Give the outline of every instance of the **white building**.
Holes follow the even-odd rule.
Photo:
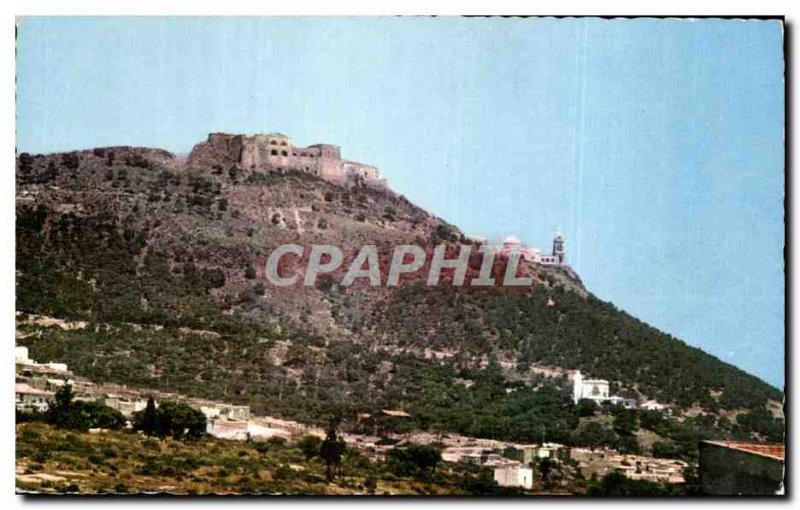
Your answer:
[[[15,346],[15,363],[19,364],[28,365],[32,365],[36,363],[29,357],[29,352],[27,347],[21,346]]]
[[[576,371],[573,377],[573,398],[576,405],[580,399],[586,399],[593,400],[599,403],[609,399],[609,381],[600,379],[584,379],[580,371]]]
[[[118,394],[110,393],[105,395],[104,404],[111,408],[116,410],[123,414],[126,418],[132,418],[134,413],[144,410],[147,405],[147,400],[140,398],[129,398]]]
[[[48,401],[54,397],[54,393],[35,388],[23,383],[17,383],[15,386],[15,408],[21,410],[33,410],[42,412],[47,410],[49,405]]]
[[[199,410],[206,416],[207,420],[225,419],[232,420],[246,421],[250,419],[250,407],[246,405],[236,405],[220,402],[201,399],[188,399],[186,403],[195,409]]]
[[[246,440],[249,438],[255,440],[263,440],[275,437],[281,437],[288,440],[292,438],[292,433],[288,430],[276,428],[258,424],[251,421],[238,421],[212,420],[207,423],[206,432],[212,436],[223,439],[236,440]]]
[[[532,489],[533,473],[532,468],[524,466],[520,464],[506,464],[494,468],[494,479],[500,486],[507,487],[521,487],[527,489]]]
[[[514,445],[514,448],[518,449],[521,453],[521,460],[523,464],[530,464],[536,462],[544,458],[556,459],[560,451],[566,447],[564,445],[556,443],[544,443],[542,444]]]
[[[575,405],[582,399],[587,399],[599,404],[606,402],[621,405],[627,408],[635,408],[637,400],[618,396],[610,395],[610,389],[609,381],[600,379],[584,379],[580,371],[576,371],[573,375],[573,398]]]
[[[565,265],[565,243],[562,234],[556,234],[553,243],[552,254],[542,254],[537,248],[524,246],[519,238],[512,236],[507,237],[504,241],[502,246],[498,250],[499,254],[503,256],[508,257],[514,254],[518,254],[521,260],[536,263],[543,265],[553,265],[558,266]]]
[[[23,365],[27,368],[34,370],[60,372],[68,372],[68,365],[63,363],[50,362],[43,364],[38,363],[29,357],[29,352],[27,347],[23,346],[15,346],[15,363],[19,365]]]
[[[64,363],[49,362],[42,365],[43,366],[54,371],[61,372],[68,372],[68,365]]]

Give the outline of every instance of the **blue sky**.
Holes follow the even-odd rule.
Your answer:
[[[18,150],[39,153],[109,145],[154,146],[185,153],[210,132],[285,132],[301,145],[327,141],[341,145],[344,157],[378,165],[394,189],[470,234],[499,239],[514,233],[529,244],[548,249],[556,228],[567,238],[568,260],[595,295],[666,331],[782,388],[784,367],[783,90],[782,27],[778,21],[446,18],[23,18],[18,23]]]

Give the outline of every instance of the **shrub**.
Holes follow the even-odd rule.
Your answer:
[[[668,442],[655,442],[652,447],[652,453],[654,457],[665,458],[675,458],[679,457],[681,453],[680,448],[676,445],[672,443]]]
[[[364,488],[370,493],[368,494],[374,494],[377,488],[377,478],[373,475],[369,475],[365,480],[363,484]]]
[[[272,436],[266,440],[266,444],[273,447],[281,447],[286,445],[287,441],[285,438],[278,436]]]
[[[294,472],[292,469],[285,465],[280,465],[272,474],[273,479],[280,480],[285,480],[290,478],[293,476]]]
[[[387,455],[387,459],[390,469],[396,474],[401,476],[428,477],[434,473],[437,466],[442,461],[440,452],[437,448],[429,445],[413,445],[403,448],[393,448]]]
[[[298,446],[307,460],[309,460],[319,455],[320,448],[322,441],[319,437],[310,435],[306,435],[301,438],[298,442]]]
[[[580,399],[576,405],[575,412],[577,416],[582,417],[589,417],[594,416],[598,412],[599,408],[597,404],[593,400],[587,399]]]
[[[225,282],[225,275],[223,271],[217,268],[212,269],[208,269],[203,271],[203,279],[209,287],[214,288],[220,288],[224,286]]]

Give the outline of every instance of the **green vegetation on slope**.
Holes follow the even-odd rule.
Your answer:
[[[434,363],[417,357],[370,350],[348,341],[331,342],[324,351],[322,341],[285,343],[254,335],[209,336],[167,328],[161,330],[125,328],[99,332],[25,326],[20,330],[33,335],[21,340],[35,358],[65,360],[73,370],[94,380],[122,383],[137,387],[176,391],[189,395],[249,404],[257,414],[269,414],[324,426],[330,416],[339,416],[353,429],[357,413],[401,408],[413,414],[408,427],[529,443],[544,439],[575,445],[606,445],[632,452],[641,450],[631,432],[639,428],[655,431],[662,439],[662,455],[693,459],[698,439],[727,438],[750,439],[753,431],[771,440],[782,440],[782,422],[775,420],[762,408],[738,416],[734,421],[712,415],[680,419],[654,411],[639,411],[630,416],[624,414],[611,425],[591,426],[584,422],[601,411],[572,404],[569,381],[534,376],[529,382],[508,382],[498,364],[492,360],[485,369],[461,368],[453,362]],[[624,412],[613,407],[605,412],[617,416]]]
[[[579,369],[585,374],[615,382],[612,391],[633,392],[684,408],[696,403],[710,411],[721,409],[760,408],[770,399],[782,401],[782,392],[739,369],[655,329],[591,295],[586,298],[558,287],[535,286],[530,292],[508,292],[501,289],[473,292],[445,287],[428,287],[420,284],[401,288],[382,310],[361,326],[403,346],[470,352],[476,355],[503,352],[514,352],[521,367],[536,363],[570,369]],[[716,399],[711,392],[720,392]]]
[[[327,482],[325,477],[326,465],[319,457],[307,458],[297,445],[276,437],[265,442],[246,443],[208,438],[180,441],[169,438],[161,440],[134,433],[114,431],[97,434],[77,433],[38,423],[17,425],[17,488],[42,492],[118,493],[151,492],[167,492],[181,494],[258,494],[331,495],[335,494],[422,495],[520,494],[515,490],[498,488],[487,469],[460,465],[441,466],[432,473],[428,465],[423,469],[410,469],[406,463],[402,473],[392,464],[372,461],[350,448],[345,451],[333,482]]]

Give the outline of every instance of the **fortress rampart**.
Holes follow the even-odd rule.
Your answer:
[[[345,186],[367,186],[381,188],[387,187],[386,181],[375,166],[342,159],[340,147],[330,144],[316,144],[306,147],[294,146],[288,136],[278,133],[247,135],[219,133],[211,133],[206,142],[196,144],[189,156],[188,164],[221,164],[234,165],[244,171],[265,171],[279,172],[292,170],[307,172],[334,183]]]

